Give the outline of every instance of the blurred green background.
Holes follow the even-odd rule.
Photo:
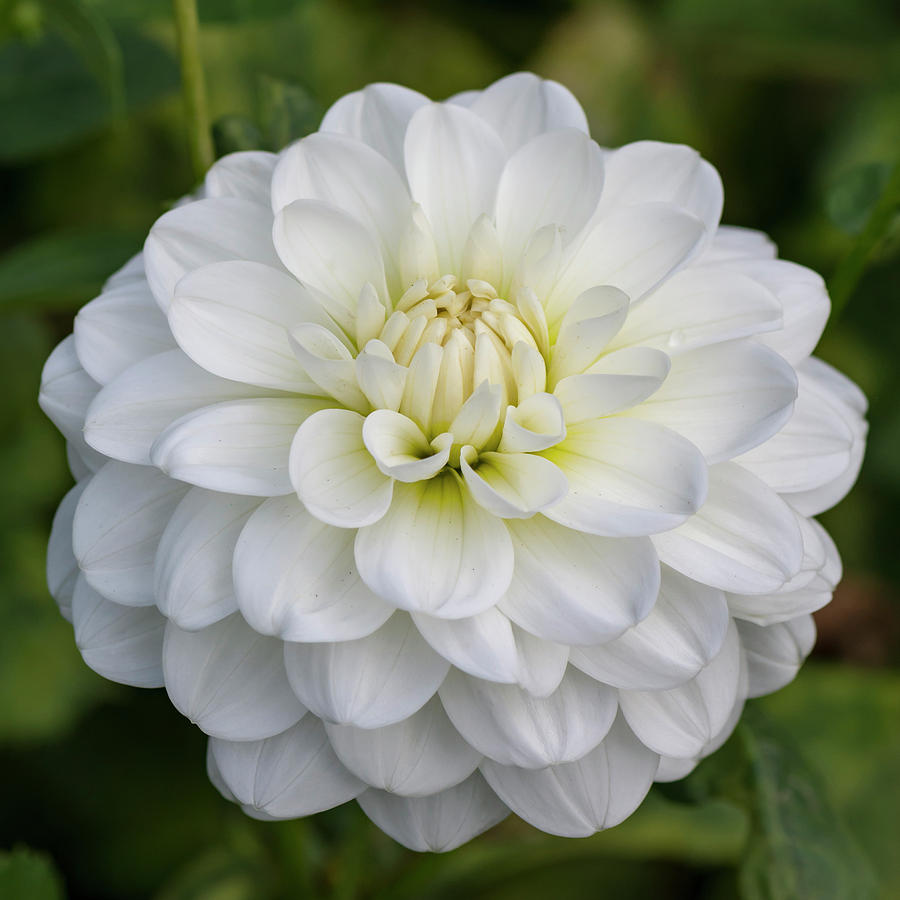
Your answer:
[[[719,168],[726,186],[725,222],[765,229],[777,240],[783,256],[820,270],[849,302],[829,327],[818,352],[858,381],[872,400],[870,450],[856,491],[823,519],[844,554],[846,576],[833,604],[818,617],[820,640],[814,657],[791,687],[752,705],[739,735],[684,783],[656,791],[626,825],[583,841],[548,839],[513,818],[467,847],[438,858],[408,853],[377,832],[352,805],[308,821],[270,825],[250,820],[220,798],[205,778],[203,737],[170,707],[163,691],[142,692],[111,685],[85,668],[43,582],[45,545],[54,508],[70,483],[61,439],[35,406],[40,369],[52,346],[70,331],[73,313],[137,249],[151,222],[192,186],[168,0],[5,0],[0,10],[0,385],[0,897],[235,900],[272,897],[507,898],[843,898],[900,897],[900,552],[900,296],[900,226],[883,191],[900,152],[900,8],[890,0],[504,0],[393,0],[200,0],[201,42],[218,154],[253,147],[277,148],[315,128],[327,104],[370,81],[392,79],[439,98],[525,67],[564,82],[585,105],[595,138],[609,146],[645,137],[692,144]],[[863,279],[855,283],[844,260],[877,238]],[[880,233],[864,228],[879,201]]]

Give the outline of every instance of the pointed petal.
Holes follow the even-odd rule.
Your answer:
[[[657,769],[659,757],[638,740],[619,715],[603,742],[580,760],[536,770],[505,766],[485,759],[480,769],[493,790],[510,809],[526,821],[545,832],[570,837],[583,837],[620,823],[636,809],[648,791]]]
[[[657,598],[660,580],[659,567],[655,551],[649,538],[609,539],[565,528],[540,515],[528,520],[508,523],[516,557],[512,583],[499,608],[520,626],[549,640],[570,644],[599,644],[617,637],[649,614]]]
[[[214,492],[193,487],[174,510],[161,536],[155,562],[154,592],[159,610],[182,629],[193,630],[204,628],[235,612],[237,607],[232,578],[232,562],[236,543],[243,527],[260,502],[257,498]]]
[[[450,665],[426,644],[408,616],[397,613],[375,632],[361,639],[343,642],[309,644],[285,643],[284,658],[291,685],[302,702],[317,715],[329,722],[354,725],[361,728],[378,728],[403,720],[421,708],[435,693],[447,674]]]
[[[558,399],[551,394],[543,392],[533,394],[526,398],[515,407],[508,407],[498,448],[503,453],[535,452],[551,447],[563,440],[566,434],[563,412]]]
[[[260,741],[232,741],[213,738],[210,742],[210,752],[222,781],[229,791],[250,815],[262,813],[262,818],[284,819],[305,816],[338,806],[356,797],[366,785],[346,770],[334,754],[321,722],[313,716],[308,715],[287,731]]]
[[[235,197],[262,203],[268,196],[274,169],[279,158],[279,154],[263,151],[242,151],[228,154],[218,159],[209,170],[204,180],[204,188],[206,197]]]
[[[408,485],[397,483],[390,509],[381,520],[360,530],[357,535],[355,553],[358,569],[363,579],[377,594],[398,607],[448,618],[459,618],[476,614],[494,605],[509,586],[513,565],[512,547],[505,525],[474,502],[458,475],[452,469],[426,481]]]
[[[325,524],[312,516],[294,496],[269,499],[252,515],[241,533],[233,554],[234,584],[238,603],[244,617],[256,631],[277,636],[285,640],[310,642],[354,640],[372,633],[390,617],[393,609],[365,587],[356,571],[353,555],[354,532]]]
[[[311,513],[323,522],[345,528],[357,528],[377,522],[389,509],[393,492],[393,481],[379,471],[363,441],[362,432],[364,418],[351,410],[324,410],[309,417],[297,432],[290,450],[290,478],[297,495]]]
[[[307,712],[292,692],[286,676],[279,641],[259,635],[236,613],[200,631],[184,631],[172,622],[167,625],[163,650],[163,665],[167,691],[174,706],[207,734],[229,740],[252,741],[280,733],[298,721]]]
[[[620,688],[634,690],[659,690],[673,687],[692,678],[718,654],[724,641],[729,621],[728,607],[721,591],[698,584],[663,566],[659,597],[650,614],[615,640],[596,646],[571,648],[571,663],[598,680]]]
[[[738,621],[737,626],[748,666],[749,684],[749,697],[756,697],[771,693],[785,686],[793,680],[815,643],[816,629],[813,618],[808,614],[794,619],[765,627],[761,627],[745,621]]]
[[[702,508],[684,524],[674,530],[653,537],[661,561],[696,580],[734,593],[765,594],[779,588],[800,569],[802,561],[802,536],[791,509],[761,481],[734,463],[722,463],[710,468],[708,497]]]
[[[360,796],[357,801],[368,817],[382,830],[404,846],[416,851],[447,852],[470,840],[498,823],[509,814],[508,808],[502,804],[477,772],[458,785],[430,796],[411,798],[371,789]]]
[[[561,404],[566,425],[574,425],[592,419],[614,414],[636,406],[656,392],[662,384],[669,370],[669,360],[664,354],[648,349],[641,348],[641,355],[646,357],[648,364],[640,374],[619,374],[596,372],[569,376],[561,380],[554,388],[554,395]]]
[[[174,481],[159,471],[148,467],[138,467],[111,461],[96,474],[81,496],[75,513],[73,540],[74,554],[89,583],[105,597],[127,606],[147,606],[155,604],[154,563],[159,540],[175,508],[187,491],[187,486]]]
[[[544,698],[535,697],[517,686],[492,683],[452,670],[441,687],[440,696],[449,717],[464,739],[481,753],[500,764],[532,769],[542,768],[580,759],[598,745],[609,731],[618,708],[615,690],[599,683],[575,669],[570,669],[554,692]]]
[[[153,607],[126,607],[105,599],[89,585],[82,574],[76,581],[72,603],[72,618],[77,646],[88,666],[103,677],[116,682],[137,687],[157,688],[163,685],[162,658],[163,635],[166,619]]]
[[[353,726],[326,724],[326,731],[337,755],[348,769],[372,787],[404,796],[428,796],[447,789],[461,782],[473,773],[481,759],[481,754],[468,745],[451,723],[437,697],[433,697],[422,709],[398,723],[375,729],[361,729]]]

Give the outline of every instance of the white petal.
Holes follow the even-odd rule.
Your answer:
[[[724,640],[729,621],[728,607],[722,592],[694,582],[664,566],[658,600],[647,617],[613,641],[592,647],[573,647],[570,655],[571,663],[598,680],[620,688],[635,690],[655,690],[673,687],[693,677],[717,655]]]
[[[123,606],[105,599],[90,586],[82,574],[76,581],[72,603],[72,616],[76,643],[87,665],[103,677],[116,682],[138,687],[156,688],[163,685],[162,658],[163,635],[166,619],[153,607],[136,608]]]
[[[326,725],[326,730],[336,754],[348,769],[372,787],[404,796],[428,796],[457,785],[473,773],[481,759],[481,754],[468,745],[450,722],[438,698],[434,697],[418,712],[398,723],[375,729],[362,729],[347,725]]]
[[[543,450],[560,442],[566,436],[566,431],[563,413],[559,400],[551,394],[544,392],[533,394],[526,398],[515,407],[508,407],[498,448],[503,453],[531,452]]]
[[[620,823],[636,809],[648,791],[657,769],[659,758],[636,738],[620,716],[600,745],[578,761],[536,770],[505,766],[485,760],[480,770],[500,799],[524,820],[545,832],[570,837],[583,837]]]
[[[189,412],[223,401],[269,394],[263,389],[222,379],[210,374],[195,364],[180,350],[173,350],[146,359],[132,366],[103,388],[87,410],[84,428],[86,439],[91,447],[112,458],[143,465],[150,465],[150,448],[161,432],[174,421]]]
[[[542,768],[579,759],[596,747],[608,733],[618,709],[616,691],[573,669],[569,669],[556,691],[544,698],[537,698],[517,686],[494,683],[478,679],[454,670],[450,673],[440,689],[440,696],[449,717],[465,740],[483,754],[498,763],[532,769]]]
[[[78,449],[85,448],[82,433],[86,413],[100,387],[84,370],[77,356],[75,338],[70,335],[57,345],[44,365],[38,401],[42,410],[66,438]]]
[[[228,260],[249,260],[280,267],[272,240],[272,216],[266,195],[254,202],[234,197],[220,197],[203,199],[176,207],[160,217],[152,227],[144,246],[144,260],[147,280],[157,302],[164,311],[168,309],[177,282],[187,273],[208,264]]]
[[[686,146],[652,141],[639,141],[624,146],[608,153],[605,158],[606,178],[598,212],[653,201],[665,201],[673,203],[701,220],[711,236],[717,227],[722,210],[723,192],[721,180],[714,167],[700,157],[696,151]]]
[[[800,569],[803,551],[801,534],[791,509],[761,481],[736,464],[722,463],[709,469],[709,495],[704,506],[681,527],[653,537],[661,561],[696,580],[734,593],[765,594],[779,588]]]
[[[229,791],[245,808],[249,814],[262,813],[264,818],[284,819],[308,815],[338,806],[356,797],[366,786],[346,770],[334,754],[321,722],[313,716],[307,714],[298,724],[278,735],[259,741],[231,741],[214,738],[210,742],[210,751],[222,780]]]
[[[445,104],[430,104],[419,109],[410,121],[403,144],[407,176],[413,199],[421,205],[434,230],[440,263],[444,271],[459,271],[464,246],[470,229],[481,214],[492,211],[499,177],[506,155],[502,142],[495,131],[475,114],[462,107]]]
[[[371,232],[354,218],[335,206],[315,200],[297,200],[282,209],[275,218],[273,237],[278,253],[285,266],[305,285],[320,292],[332,301],[326,309],[347,333],[353,333],[354,313],[359,294],[366,283],[372,284],[381,300],[387,299],[384,267],[381,254]]]
[[[368,412],[370,407],[368,400],[359,387],[353,358],[345,343],[328,328],[311,322],[301,324],[292,329],[289,335],[289,342],[302,368],[314,384],[312,393],[329,396],[344,406],[360,412]]]
[[[418,92],[399,85],[387,83],[373,83],[359,91],[346,95],[333,104],[326,113],[320,127],[320,132],[336,132],[354,137],[365,142],[391,161],[399,172],[403,172],[403,140],[409,120],[417,109],[429,102],[427,97]]]
[[[364,442],[382,473],[402,482],[413,482],[432,477],[445,466],[449,458],[453,437],[448,434],[441,435],[430,442],[413,420],[400,413],[381,408],[371,413],[366,417],[362,433]]]
[[[280,155],[263,151],[245,151],[231,153],[217,160],[209,170],[204,180],[204,189],[207,197],[236,197],[257,202],[265,202],[269,195],[272,175]]]
[[[715,658],[693,679],[669,690],[648,692],[623,690],[619,692],[619,703],[626,720],[638,738],[651,749],[666,756],[691,758],[699,754],[707,743],[724,727],[735,704],[744,701],[739,694],[741,651],[736,626],[731,622],[721,649]]]
[[[456,443],[464,445],[469,444],[479,449],[495,438],[499,438],[501,418],[503,407],[503,392],[499,386],[483,382],[465,402],[450,426],[450,430]]]
[[[522,72],[509,75],[495,82],[471,100],[469,108],[490,124],[503,139],[510,153],[540,134],[565,128],[574,128],[587,134],[588,124],[583,109],[568,89],[554,81],[542,79],[531,73]]]
[[[575,235],[588,221],[596,206],[603,183],[603,155],[601,149],[582,132],[572,128],[542,134],[530,141],[513,154],[504,168],[499,182],[496,206],[497,227],[507,264],[515,264],[534,232],[548,224],[557,224],[569,235]]]
[[[758,282],[739,273],[703,267],[691,267],[674,275],[632,308],[622,329],[612,340],[612,347],[641,346],[656,347],[672,355],[707,345],[772,331],[782,325],[782,306],[771,292]]]
[[[702,258],[703,262],[719,262],[744,258],[755,259],[774,258],[777,254],[777,247],[767,235],[760,231],[741,227],[720,225]]]
[[[189,273],[178,283],[169,313],[169,323],[176,340],[188,356],[209,372],[231,380],[299,393],[319,393],[318,389],[302,369],[290,345],[287,331],[304,322],[313,322],[336,331],[337,326],[316,301],[297,281],[285,272],[253,262],[230,261],[210,265]]]
[[[565,251],[562,268],[546,304],[548,322],[557,322],[577,297],[586,290],[597,285],[612,285],[623,291],[634,304],[657,286],[679,266],[685,262],[700,244],[704,234],[703,225],[699,220],[671,204],[661,203],[647,203],[636,206],[617,209],[601,219]]]
[[[526,519],[561,499],[568,491],[568,484],[562,473],[553,463],[540,457],[526,453],[507,453],[487,452],[479,455],[468,445],[461,452],[461,469],[467,488],[478,503],[494,515],[504,518]],[[475,463],[475,468],[470,463],[470,459]]]
[[[548,382],[552,387],[568,375],[583,373],[599,358],[606,347],[622,326],[628,316],[629,302],[627,295],[620,290],[609,285],[599,285],[588,289],[578,296],[563,316],[557,337],[552,347]]]
[[[311,642],[352,640],[372,633],[388,619],[394,610],[365,587],[356,571],[353,555],[354,531],[327,525],[310,515],[294,496],[269,499],[252,515],[241,533],[234,554],[234,586],[242,614],[254,629],[262,633],[276,635],[285,640]]]
[[[236,611],[237,605],[232,578],[232,561],[238,536],[251,514],[260,504],[257,498],[213,492],[195,488],[190,490],[175,509],[160,539],[155,565],[154,590],[157,604],[161,612],[183,629],[194,630],[206,627]]]
[[[401,404],[409,369],[394,362],[392,354],[385,344],[379,340],[372,340],[365,344],[365,349],[357,355],[354,363],[356,379],[360,389],[374,409],[390,409],[396,411]]]
[[[167,691],[174,706],[207,734],[228,740],[252,741],[278,734],[298,721],[306,711],[293,693],[286,677],[280,641],[260,635],[247,625],[240,615],[236,613],[200,631],[184,631],[172,622],[167,624],[163,652],[163,664]]]
[[[517,676],[517,684],[534,697],[547,697],[557,689],[566,672],[570,650],[568,646],[536,636],[513,624],[513,633],[519,657],[519,670]]]
[[[393,481],[379,471],[363,441],[362,432],[364,420],[360,414],[346,410],[324,410],[308,418],[296,433],[290,454],[290,478],[297,495],[312,514],[324,522],[344,528],[359,527],[377,522],[387,511],[393,494]]]
[[[95,381],[101,384],[107,384],[132,365],[148,357],[174,348],[175,344],[165,318],[157,305],[146,281],[134,280],[104,292],[79,310],[74,323],[75,346],[83,366]]]
[[[79,500],[90,479],[84,479],[68,491],[54,514],[47,551],[46,568],[48,587],[62,614],[67,621],[72,622],[72,598],[79,570],[73,549],[73,524],[75,511]]]
[[[171,424],[152,445],[151,456],[152,463],[173,478],[212,490],[259,496],[275,496],[292,492],[288,464],[291,443],[300,424],[311,414],[321,409],[325,402],[317,399],[260,398],[224,402],[192,412]]]
[[[565,527],[608,536],[639,536],[672,528],[696,512],[706,496],[707,467],[699,450],[684,438],[670,430],[654,424],[618,417],[586,421],[570,427],[565,441],[543,454],[561,469],[569,481],[570,491],[564,499],[543,513]]]
[[[96,474],[80,498],[74,519],[74,554],[89,583],[107,598],[128,606],[147,606],[155,603],[154,580],[154,562],[159,540],[175,508],[187,491],[187,486],[174,481],[155,469],[110,461]]]
[[[669,367],[668,358],[660,354],[657,371],[649,371],[645,374],[618,374],[592,373],[568,376],[560,381],[554,388],[554,396],[559,400],[567,425],[573,425],[592,419],[614,414],[635,406],[653,394],[662,384]]]
[[[797,391],[797,377],[791,366],[775,353],[752,341],[737,341],[709,346],[676,356],[665,382],[646,402],[629,411],[629,415],[669,427],[686,437],[702,451],[710,463],[724,461],[763,443],[779,431],[790,418]]]
[[[417,851],[445,852],[455,849],[498,823],[509,814],[508,808],[502,804],[477,772],[462,783],[439,793],[424,797],[408,798],[372,789],[367,791],[358,798],[359,804],[368,817],[382,830],[404,846]]]
[[[660,763],[654,781],[658,783],[667,783],[680,780],[688,775],[697,765],[699,760],[695,758],[686,758],[660,757]]]
[[[816,638],[816,628],[813,618],[808,614],[787,621],[763,627],[739,620],[737,626],[748,666],[749,684],[749,697],[756,697],[771,693],[785,686],[793,680],[813,646]]]
[[[476,614],[494,605],[508,588],[513,568],[513,552],[506,525],[474,502],[458,475],[450,469],[426,482],[396,485],[390,509],[380,521],[361,529],[357,535],[355,552],[358,569],[363,579],[377,594],[398,607],[448,618],[459,618]]]
[[[435,693],[447,674],[450,665],[426,644],[409,617],[399,612],[371,635],[354,641],[309,644],[285,643],[284,658],[291,685],[302,702],[321,718],[339,724],[351,724],[361,728],[377,728],[401,721],[420,709]]]
[[[648,538],[609,539],[564,528],[540,515],[528,520],[508,523],[516,557],[512,583],[499,608],[521,627],[546,639],[571,644],[598,644],[615,638],[649,614],[658,596],[660,578],[657,556]]]

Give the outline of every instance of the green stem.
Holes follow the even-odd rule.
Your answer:
[[[835,272],[831,280],[830,291],[832,302],[832,323],[836,320],[844,310],[852,294],[863,274],[870,258],[890,227],[894,216],[900,206],[900,160],[895,165],[877,203],[873,209],[863,230],[858,236],[852,247]]]
[[[199,183],[214,161],[214,156],[203,71],[199,48],[199,27],[196,0],[173,0],[173,8],[181,73],[182,91],[187,121],[187,130],[191,161],[195,177]]]

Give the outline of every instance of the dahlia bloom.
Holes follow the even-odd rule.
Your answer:
[[[56,514],[48,556],[48,581],[88,666],[115,682],[166,689],[174,706],[209,735],[208,774],[219,791],[262,820],[305,816],[355,799],[378,827],[414,850],[451,850],[514,812],[544,832],[579,837],[616,824],[636,810],[652,783],[682,777],[729,736],[746,700],[790,682],[815,640],[811,612],[828,602],[841,573],[838,551],[814,517],[851,488],[863,454],[865,398],[845,377],[811,355],[830,309],[821,277],[783,260],[763,234],[719,225],[723,192],[716,170],[687,147],[644,141],[607,151],[590,139],[583,109],[561,85],[521,73],[440,104],[400,85],[376,84],[338,100],[315,133],[279,153],[236,153],[215,163],[198,193],[157,220],[141,253],[111,278],[45,365],[40,403],[66,437],[75,484]]]

